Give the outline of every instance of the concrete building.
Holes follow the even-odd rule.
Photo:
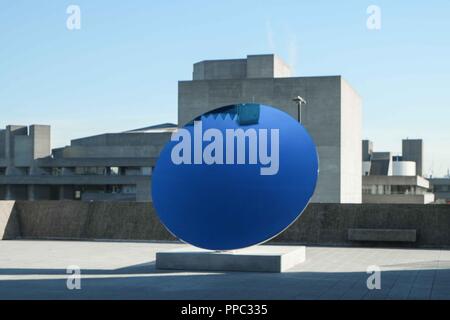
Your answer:
[[[50,127],[41,125],[23,126],[7,126],[5,130],[0,130],[0,200],[59,200],[63,199],[82,200],[110,200],[151,201],[151,174],[160,151],[176,128],[175,124],[165,124],[121,133],[112,133],[72,140],[70,146],[51,150],[50,145]]]
[[[430,182],[421,176],[423,168],[423,141],[418,139],[412,140],[407,139],[402,141],[402,155],[395,156],[390,152],[373,152],[373,142],[366,140],[362,140],[362,203],[387,203],[426,204],[434,202],[435,198],[431,190]]]
[[[299,108],[292,98],[300,96],[308,103],[301,108],[301,121],[317,144],[320,171],[318,185],[312,201],[326,203],[361,203],[361,144],[362,102],[360,97],[341,76],[306,77],[291,77],[291,69],[275,55],[250,55],[245,59],[204,61],[194,64],[193,81],[179,81],[179,96],[178,115],[181,126],[203,113],[225,105],[253,102],[275,106],[300,120]],[[151,172],[162,147],[176,128],[172,123],[121,133],[105,134],[72,140],[71,145],[63,148],[50,150],[50,126],[9,126],[4,130],[0,130],[0,199],[31,199],[131,200],[150,201]]]
[[[277,107],[299,120],[298,105],[292,100],[299,95],[308,102],[301,109],[301,121],[311,135],[318,148],[320,173],[316,191],[312,201],[326,203],[361,203],[361,160],[362,100],[354,89],[340,76],[304,77],[293,77],[290,68],[276,56],[271,55],[250,55],[244,59],[204,61],[194,64],[192,80],[179,82],[178,104],[179,102],[178,114],[179,124],[183,125],[205,112],[227,105],[243,103],[260,103]]]
[[[438,203],[443,203],[450,204],[450,175],[446,176],[448,177],[438,178],[431,178],[429,179],[432,185],[432,189]]]
[[[420,139],[406,139],[402,141],[402,161],[412,161],[416,163],[416,175],[423,176],[423,154],[424,150],[423,145],[423,141]]]
[[[434,194],[430,192],[430,184],[428,180],[420,176],[385,176],[376,175],[372,176],[364,176],[363,179],[363,196],[362,194],[363,203],[376,203],[421,204],[426,204],[434,202]]]

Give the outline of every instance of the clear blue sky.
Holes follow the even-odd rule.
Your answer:
[[[435,176],[445,174],[450,163],[450,0],[425,1],[306,1],[247,1],[243,0],[211,1],[174,0],[168,1],[89,1],[85,0],[59,1],[12,1],[0,0],[0,127],[10,124],[51,124],[54,147],[69,144],[70,139],[99,133],[120,131],[177,119],[177,81],[191,79],[192,63],[206,59],[242,58],[249,54],[276,53],[293,65],[297,76],[340,74],[348,80],[364,99],[364,137],[374,141],[375,150],[401,152],[401,138],[423,138],[426,150],[425,173],[433,167]],[[367,6],[377,4],[382,10],[382,30],[372,32],[366,28]],[[69,31],[66,27],[66,7],[75,3],[81,7],[81,30]]]

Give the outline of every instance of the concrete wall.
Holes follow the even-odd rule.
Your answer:
[[[44,201],[40,202],[18,201],[12,207],[12,202],[0,201],[0,234],[6,231],[7,238],[44,239],[96,239],[127,240],[175,240],[159,221],[151,203],[121,203],[93,202],[87,203],[72,201]],[[348,229],[354,228],[373,229],[413,229],[417,231],[417,241],[406,246],[423,247],[450,247],[450,205],[405,205],[383,204],[379,205],[363,204],[311,204],[297,221],[272,242],[277,243],[295,243],[313,245],[337,245],[352,246],[377,245],[400,246],[400,243],[376,243],[354,242],[348,240]]]
[[[251,55],[247,56],[247,78],[270,78],[291,77],[291,70],[289,66],[276,56],[272,54],[268,54],[266,55]]]
[[[30,167],[33,162],[33,144],[31,136],[19,135],[15,136],[14,143],[14,166],[19,167]]]
[[[430,187],[430,182],[426,179],[422,177],[418,176],[396,176],[374,175],[370,175],[362,177],[362,184],[366,186],[375,185],[391,185],[416,186],[421,187],[427,189]]]
[[[362,149],[361,141],[362,133],[362,100],[353,88],[345,80],[341,78],[341,89],[340,142],[340,196],[340,203],[361,203],[362,199],[361,197],[362,179],[362,163],[361,159]]]
[[[76,239],[143,240],[175,240],[170,234],[159,222],[150,203],[120,202],[113,203],[109,202],[52,201],[22,201],[12,202],[0,201],[0,235],[3,230],[8,235],[7,239],[15,238],[34,239]],[[19,228],[12,221],[20,221]]]
[[[6,130],[3,130],[0,136],[0,158],[5,158],[5,164],[8,168],[7,173],[13,175],[19,175],[23,173],[15,167],[29,168],[34,165],[34,160],[37,159],[47,157],[51,155],[50,142],[50,126],[40,125],[31,125],[28,133],[28,127],[24,126],[7,126]]]
[[[170,139],[171,133],[169,132],[161,133],[130,133],[106,134],[79,139],[72,140],[70,146],[58,151],[60,157],[69,158],[112,158],[116,157],[127,158],[158,157],[161,150],[165,144]]]
[[[370,175],[376,175],[391,176],[392,174],[392,154],[389,152],[373,152],[372,154],[371,167]]]
[[[5,134],[5,157],[8,166],[14,166],[15,146],[15,138],[18,136],[26,136],[28,133],[28,127],[24,126],[9,125],[6,127]]]
[[[425,194],[410,195],[402,194],[379,195],[367,194],[363,194],[362,197],[363,203],[374,204],[421,204],[423,205],[431,203],[434,201],[434,194],[430,193]]]
[[[159,145],[163,144],[167,141],[171,134],[170,132],[153,132],[152,134],[144,133],[132,132],[134,133],[118,133],[106,134],[71,140],[71,146],[84,146],[88,147],[99,146],[141,146],[150,144],[154,144]]]
[[[365,176],[369,175],[370,174],[371,166],[371,161],[363,161],[362,164],[362,175]]]
[[[149,180],[141,180],[137,182],[136,187],[136,201],[141,202],[150,201],[152,200],[151,187],[151,179],[147,179]]]
[[[5,157],[5,152],[6,144],[5,140],[6,136],[6,130],[4,130],[0,129],[0,159],[4,159]]]
[[[98,158],[125,158],[134,157],[143,158],[158,157],[161,150],[163,146],[154,145],[138,146],[94,146],[90,147],[80,146],[76,146],[66,147],[63,152],[64,158],[89,158],[93,159]]]
[[[33,159],[37,159],[47,157],[51,155],[51,127],[48,125],[31,125],[30,128],[30,136],[32,140],[32,144],[33,148],[32,151],[32,155]]]
[[[377,204],[314,204],[309,206],[300,219],[281,235],[277,239],[277,241],[288,242],[296,242],[309,244],[332,245],[375,246],[373,245],[388,246],[440,247],[450,247],[450,205],[431,205]],[[372,229],[413,229],[417,231],[417,242],[409,244],[391,243],[376,243],[352,242],[348,241],[348,230],[353,228]]]
[[[209,60],[199,62],[194,64],[193,73],[193,80],[214,80],[255,78],[270,78],[291,77],[291,68],[282,60],[273,54],[264,54],[262,55],[248,55],[246,59]]]
[[[0,240],[14,239],[21,236],[17,212],[15,212],[15,201],[0,201]]]
[[[29,196],[28,186],[26,185],[10,185],[6,187],[9,188],[10,195],[12,195],[14,196],[9,198],[9,199],[20,200],[28,200]]]
[[[246,59],[232,59],[230,60],[220,60],[204,61],[194,64],[193,76],[193,80],[225,79],[239,79],[247,77],[247,63]]]

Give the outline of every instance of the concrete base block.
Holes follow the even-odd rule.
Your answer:
[[[303,246],[269,246],[263,245],[239,250],[220,252],[209,251],[193,247],[182,248],[170,251],[156,253],[156,269],[195,271],[228,271],[251,272],[271,272],[278,273],[286,271],[296,265],[305,261],[306,257],[306,248]]]

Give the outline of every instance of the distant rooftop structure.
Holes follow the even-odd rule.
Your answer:
[[[126,131],[123,133],[145,133],[164,132],[172,132],[176,130],[177,128],[177,124],[169,123],[162,123],[164,124],[160,124],[132,130]]]
[[[395,155],[391,152],[373,152],[373,143],[368,140],[362,140],[362,147],[363,176],[374,175],[399,176],[423,176],[423,139],[404,139],[402,142],[402,155]]]
[[[260,55],[247,55],[246,59],[207,60],[205,60],[194,64],[193,76],[193,80],[208,80],[231,79],[244,79],[267,78],[275,78],[292,77],[292,69],[281,59],[273,54],[264,54]]]
[[[445,203],[450,204],[450,177],[445,177],[441,178],[431,178],[429,179],[432,185],[432,188],[435,195],[438,203]]]
[[[362,197],[363,203],[407,203],[426,204],[434,202],[435,198],[433,193],[430,192],[430,184],[428,180],[422,177],[423,143],[422,139],[406,139],[402,141],[402,155],[394,155],[390,152],[373,152],[373,142],[366,140],[362,140],[362,173],[363,177],[362,182]]]

